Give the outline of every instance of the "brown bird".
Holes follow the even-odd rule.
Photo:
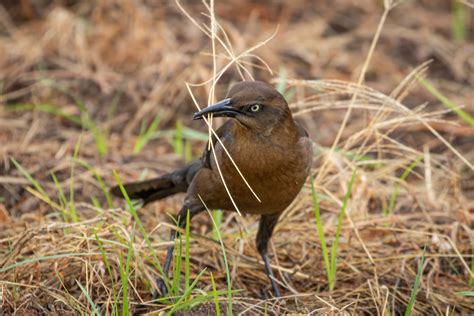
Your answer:
[[[194,114],[195,121],[211,114],[215,117],[231,117],[216,132],[220,140],[213,136],[211,141],[215,150],[215,154],[206,146],[202,157],[181,169],[154,179],[123,185],[131,199],[143,199],[145,204],[181,192],[187,192],[183,206],[177,217],[178,227],[184,227],[188,210],[191,218],[207,208],[235,211],[235,204],[242,213],[261,215],[256,240],[257,248],[264,261],[266,273],[270,279],[274,295],[281,296],[273,275],[268,256],[268,243],[281,214],[294,199],[301,189],[310,171],[313,154],[311,142],[305,130],[295,122],[285,99],[280,93],[267,83],[257,82],[241,82],[233,85],[225,99]],[[169,246],[163,270],[167,276],[175,246]],[[163,296],[168,291],[163,280],[159,280],[158,286]],[[230,155],[250,186],[247,185],[229,157]],[[117,197],[122,195],[118,186],[111,190]],[[234,204],[230,198],[223,183],[220,172],[234,201]],[[176,233],[172,230],[170,240],[174,239]],[[249,188],[254,190],[256,197]]]

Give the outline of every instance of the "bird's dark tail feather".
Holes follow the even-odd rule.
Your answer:
[[[168,174],[161,177],[143,181],[128,183],[123,185],[130,199],[142,199],[145,205],[153,201],[158,200],[182,191],[180,187],[175,185],[172,180],[171,174]],[[123,198],[123,196],[119,186],[116,186],[111,189],[111,193],[116,196]]]
[[[142,199],[145,204],[162,199],[171,195],[182,192],[186,192],[190,182],[199,168],[201,163],[197,161],[179,170],[153,179],[143,181],[128,183],[123,185],[128,195],[131,199]],[[123,198],[123,196],[119,186],[114,186],[110,192],[114,195]]]

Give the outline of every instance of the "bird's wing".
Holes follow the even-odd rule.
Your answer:
[[[202,161],[205,168],[212,169],[211,164],[212,150],[207,144],[206,146],[200,161]],[[225,123],[219,128],[216,131],[217,136],[222,140],[220,141],[224,141],[226,134],[228,135],[230,130],[233,123],[231,120],[230,120]],[[210,140],[215,148],[218,141],[214,134],[212,134],[211,140]]]
[[[312,166],[313,156],[313,143],[309,137],[309,135],[303,127],[297,123],[296,124],[296,125],[298,129],[299,136],[298,145],[301,151],[301,156],[302,158],[300,162],[303,166],[306,166],[305,170],[305,174],[308,175]]]
[[[299,136],[302,137],[309,137],[308,133],[307,132],[300,124],[296,123],[295,123],[298,129]]]

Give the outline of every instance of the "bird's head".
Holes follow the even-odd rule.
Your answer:
[[[291,113],[285,99],[277,90],[267,83],[259,81],[253,82],[240,82],[233,85],[229,91],[225,99],[194,114],[194,120],[200,119],[212,113],[214,117],[229,117],[234,119],[243,126],[249,129],[261,132],[272,131],[277,124],[291,117]]]

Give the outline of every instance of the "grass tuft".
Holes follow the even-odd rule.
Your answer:
[[[204,205],[212,221],[212,224],[216,232],[220,245],[223,256],[225,269],[226,273],[227,289],[227,300],[228,298],[227,311],[228,315],[231,316],[233,313],[233,306],[232,287],[232,283],[229,266],[228,264],[227,257],[224,244],[219,230],[216,223],[213,218],[212,214],[203,201],[200,196],[199,197],[201,201]]]
[[[342,227],[342,223],[345,217],[345,213],[350,195],[352,191],[352,187],[354,183],[356,175],[356,169],[354,169],[346,192],[343,200],[341,208],[339,213],[337,225],[335,234],[333,242],[331,246],[331,250],[330,257],[328,251],[322,225],[317,197],[314,186],[313,179],[311,184],[312,188],[313,205],[316,221],[318,232],[318,236],[321,244],[326,271],[330,290],[334,290],[336,281],[337,267],[337,253],[340,234]]]
[[[128,195],[116,171],[114,169],[114,176],[123,196],[125,199],[128,206],[128,210],[133,217],[137,226],[147,245],[153,260],[152,259],[153,266],[159,271],[161,279],[162,277],[164,281],[169,287],[169,281],[167,277],[164,273],[163,269],[157,257],[156,256],[156,252],[144,227],[139,216],[138,215],[135,208]]]

